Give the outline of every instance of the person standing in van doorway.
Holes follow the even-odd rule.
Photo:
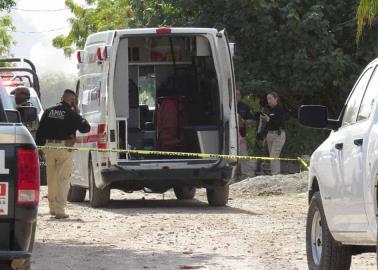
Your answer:
[[[268,132],[266,138],[268,148],[270,157],[279,157],[286,140],[286,134],[284,128],[284,113],[283,108],[280,102],[278,94],[275,92],[271,92],[267,95],[267,99],[269,111],[267,114],[263,113],[260,116],[262,121],[266,122],[266,128]],[[271,160],[271,174],[275,175],[280,173],[280,160]]]
[[[237,107],[237,111],[239,116],[239,132],[240,138],[239,151],[239,155],[246,156],[248,155],[248,150],[246,138],[247,132],[247,126],[256,124],[256,120],[253,115],[249,106],[241,101],[242,96],[240,90],[236,90]],[[256,160],[240,160],[239,165],[240,163],[241,177],[242,178],[255,176],[256,167],[257,165]]]
[[[77,130],[84,134],[90,132],[90,125],[85,119],[80,116],[80,112],[76,104],[76,95],[74,91],[67,89],[64,92],[60,103],[55,106],[51,107],[44,111],[36,136],[36,142],[38,146],[46,145],[56,147],[73,147],[76,138],[75,134]],[[68,218],[69,216],[65,213],[65,209],[69,187],[69,181],[73,166],[72,151],[59,149],[47,149],[44,150],[46,157],[48,194],[50,214],[54,216],[58,219]]]
[[[19,86],[14,89],[14,94],[16,106],[16,110],[17,109],[21,107],[26,107],[33,106],[33,104],[29,101],[30,99],[30,92],[28,88],[23,86]],[[35,139],[37,128],[38,130],[38,118],[34,121],[29,123],[23,123],[25,126],[29,131],[33,137]]]

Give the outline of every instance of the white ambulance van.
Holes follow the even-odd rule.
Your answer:
[[[76,142],[78,147],[91,147],[113,149],[226,154],[236,155],[238,151],[238,136],[235,85],[232,56],[226,33],[215,29],[197,28],[150,28],[107,31],[89,35],[84,50],[77,52],[79,75],[76,92],[79,98],[79,106],[81,113],[91,124],[91,131],[87,134],[78,133]],[[88,188],[91,207],[103,207],[110,201],[110,189],[117,189],[129,192],[140,190],[147,192],[162,193],[173,188],[177,199],[194,199],[196,188],[206,188],[209,205],[218,206],[224,205],[228,202],[229,183],[235,171],[236,160],[187,156],[131,154],[113,152],[75,151],[74,168],[68,200],[72,202],[83,202]]]

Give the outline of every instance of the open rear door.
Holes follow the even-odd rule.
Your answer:
[[[114,134],[114,138],[111,138],[110,145],[113,148],[128,149],[127,138],[127,119],[129,116],[129,77],[128,44],[128,39],[120,36],[115,31],[113,42],[113,47],[109,71],[108,105],[108,122],[110,134]],[[114,164],[119,158],[127,158],[127,155],[123,154],[116,154],[111,156],[111,162]]]
[[[226,98],[223,103],[223,109],[225,113],[229,112],[229,116],[227,120],[226,116],[224,122],[226,132],[225,137],[225,144],[226,152],[228,149],[228,154],[234,155],[238,155],[238,141],[239,143],[238,134],[237,114],[236,101],[236,97],[235,92],[236,90],[233,63],[226,32],[227,31],[223,30],[219,32],[218,38],[220,61],[223,67],[224,76],[227,81],[227,91]],[[225,102],[226,99],[229,102]]]

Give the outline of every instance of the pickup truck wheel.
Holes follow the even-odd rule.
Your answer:
[[[228,201],[229,191],[229,184],[222,186],[216,186],[209,188],[207,188],[207,197],[208,203],[212,206],[224,206],[226,205]]]
[[[324,270],[328,269],[341,270],[345,270],[350,269],[351,261],[351,247],[337,243],[333,238],[328,228],[322,204],[320,193],[316,192],[312,197],[307,216],[306,233],[306,246],[308,266],[310,270]]]
[[[69,192],[68,193],[67,200],[70,202],[82,202],[85,200],[86,192],[86,188],[81,187],[77,186],[72,186],[74,185],[70,184]]]
[[[94,208],[99,208],[107,206],[110,200],[110,189],[111,188],[107,187],[103,189],[100,189],[96,187],[94,178],[94,174],[91,163],[90,161],[89,170],[89,198],[90,206]]]
[[[179,186],[174,188],[174,192],[178,200],[190,200],[194,198],[196,192],[196,188],[194,187],[183,186]]]

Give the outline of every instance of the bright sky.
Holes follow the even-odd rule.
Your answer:
[[[17,44],[10,50],[15,57],[19,57],[28,58],[33,61],[36,66],[38,74],[50,72],[60,72],[72,74],[77,72],[76,65],[76,57],[69,59],[65,57],[62,50],[55,49],[52,45],[52,39],[61,34],[67,34],[69,31],[69,25],[68,20],[72,15],[69,10],[51,12],[35,11],[36,10],[50,10],[65,9],[64,0],[16,0],[16,6],[11,12],[13,23],[17,30],[12,35]],[[29,33],[32,32],[41,32],[56,29],[61,29],[61,30],[39,33]],[[83,6],[84,0],[77,0],[75,1]],[[35,10],[33,11],[24,11],[26,10]]]

